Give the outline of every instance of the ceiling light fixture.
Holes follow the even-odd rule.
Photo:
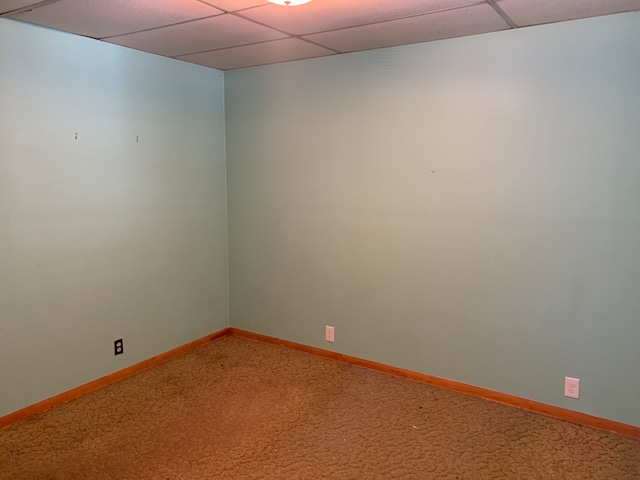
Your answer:
[[[304,4],[309,2],[312,0],[268,0],[272,3],[284,6],[295,6]]]

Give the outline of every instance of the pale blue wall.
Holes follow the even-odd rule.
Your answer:
[[[640,138],[636,133],[640,106],[640,15],[635,13],[515,31],[236,71],[226,73],[230,219],[232,324],[237,327],[336,350],[630,423],[640,426],[640,353],[635,344],[640,336]],[[0,19],[0,399],[0,416],[199,337],[228,325],[223,80],[221,72]],[[576,402],[562,397],[562,379],[566,374],[582,378],[582,398]],[[111,341],[124,336],[128,353],[114,358]],[[324,324],[336,325],[336,344],[322,342]]]
[[[222,72],[53,31],[0,19],[0,416],[228,326],[226,200],[224,138],[224,81]],[[126,354],[114,358],[113,340],[124,337]]]
[[[226,72],[226,111],[230,252],[231,324],[240,328],[352,354],[640,426],[640,104],[640,14],[633,13],[486,35]],[[581,377],[581,400],[563,398],[564,375]],[[323,342],[325,324],[336,326],[336,344]]]

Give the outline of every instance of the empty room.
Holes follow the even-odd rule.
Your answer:
[[[138,479],[411,479],[415,480],[578,479],[632,480],[640,477],[640,0],[0,0],[0,480]]]

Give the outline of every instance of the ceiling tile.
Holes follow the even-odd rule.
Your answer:
[[[623,12],[640,10],[640,0],[512,0],[499,0],[499,5],[506,14],[519,26],[525,26],[570,20]]]
[[[479,3],[478,0],[366,0],[318,0],[296,7],[287,7],[271,4],[242,12],[243,16],[260,22],[294,35],[302,35],[383,21]]]
[[[441,12],[399,20],[311,35],[304,37],[323,45],[344,52],[348,52],[408,44],[489,32],[508,29],[509,25],[488,5],[478,5],[476,6]]]
[[[41,2],[43,0],[0,0],[0,14],[9,12]]]
[[[195,0],[61,0],[60,1],[11,17],[20,20],[69,32],[96,38],[108,37],[176,23],[223,13],[220,10]]]
[[[194,63],[224,70],[296,60],[331,55],[333,52],[305,41],[293,38],[279,40],[203,53],[178,57],[180,59]]]
[[[269,4],[268,0],[198,0],[202,2],[223,10],[230,12],[237,11],[253,7],[258,6]]]
[[[264,0],[0,0],[0,15],[153,53],[182,59],[223,69],[237,68],[320,56],[428,41],[507,29],[508,25],[489,4],[494,2],[487,0],[315,0],[299,7],[283,7]],[[640,10],[640,0],[494,0],[519,27],[623,12]],[[26,10],[19,14],[7,13],[20,9]]]
[[[107,40],[109,42],[149,52],[167,56],[175,56],[271,40],[285,37],[285,35],[276,31],[230,14],[225,14],[218,16],[158,29],[111,38]]]

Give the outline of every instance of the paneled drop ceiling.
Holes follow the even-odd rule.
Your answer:
[[[56,29],[136,49],[224,70],[422,42],[623,12],[640,11],[640,0],[315,0],[300,6],[279,6],[263,0],[0,0],[0,16]]]

